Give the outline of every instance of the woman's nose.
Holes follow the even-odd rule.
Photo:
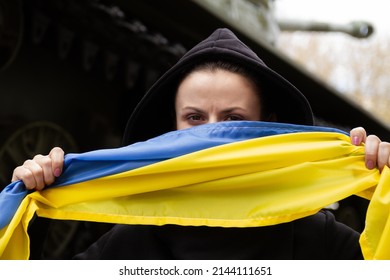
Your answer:
[[[217,117],[218,116],[209,116],[208,121],[207,119],[207,123],[211,123],[209,124],[214,123],[215,123],[219,121]]]

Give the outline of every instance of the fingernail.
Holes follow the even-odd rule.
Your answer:
[[[61,170],[62,169],[59,168],[55,169],[54,174],[55,177],[59,177],[61,174]]]
[[[368,160],[366,164],[366,165],[368,169],[373,169],[375,166],[373,161],[372,160]]]
[[[359,145],[359,137],[355,136],[354,136],[352,140],[353,145]]]

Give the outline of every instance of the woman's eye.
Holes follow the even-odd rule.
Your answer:
[[[198,114],[191,114],[186,117],[187,122],[191,125],[196,125],[203,124],[206,120],[202,115]]]
[[[187,118],[188,120],[197,121],[201,120],[203,118],[199,115],[189,115]]]
[[[240,121],[246,119],[241,116],[235,115],[230,115],[228,116],[227,116],[225,120],[228,121]]]

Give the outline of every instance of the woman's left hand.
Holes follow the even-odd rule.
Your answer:
[[[386,165],[390,167],[390,142],[381,141],[380,138],[375,135],[367,135],[365,129],[361,127],[356,127],[358,128],[353,128],[350,132],[350,138],[353,145],[359,145],[365,142],[365,163],[367,168],[372,169],[376,167],[381,171]]]

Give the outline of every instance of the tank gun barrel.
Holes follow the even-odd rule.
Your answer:
[[[279,20],[278,24],[281,31],[304,31],[327,32],[340,32],[345,33],[357,38],[367,38],[373,34],[374,30],[373,25],[367,22],[363,21],[353,21],[349,23],[345,24],[339,24],[319,22],[309,21],[298,21],[290,20],[292,21]]]

